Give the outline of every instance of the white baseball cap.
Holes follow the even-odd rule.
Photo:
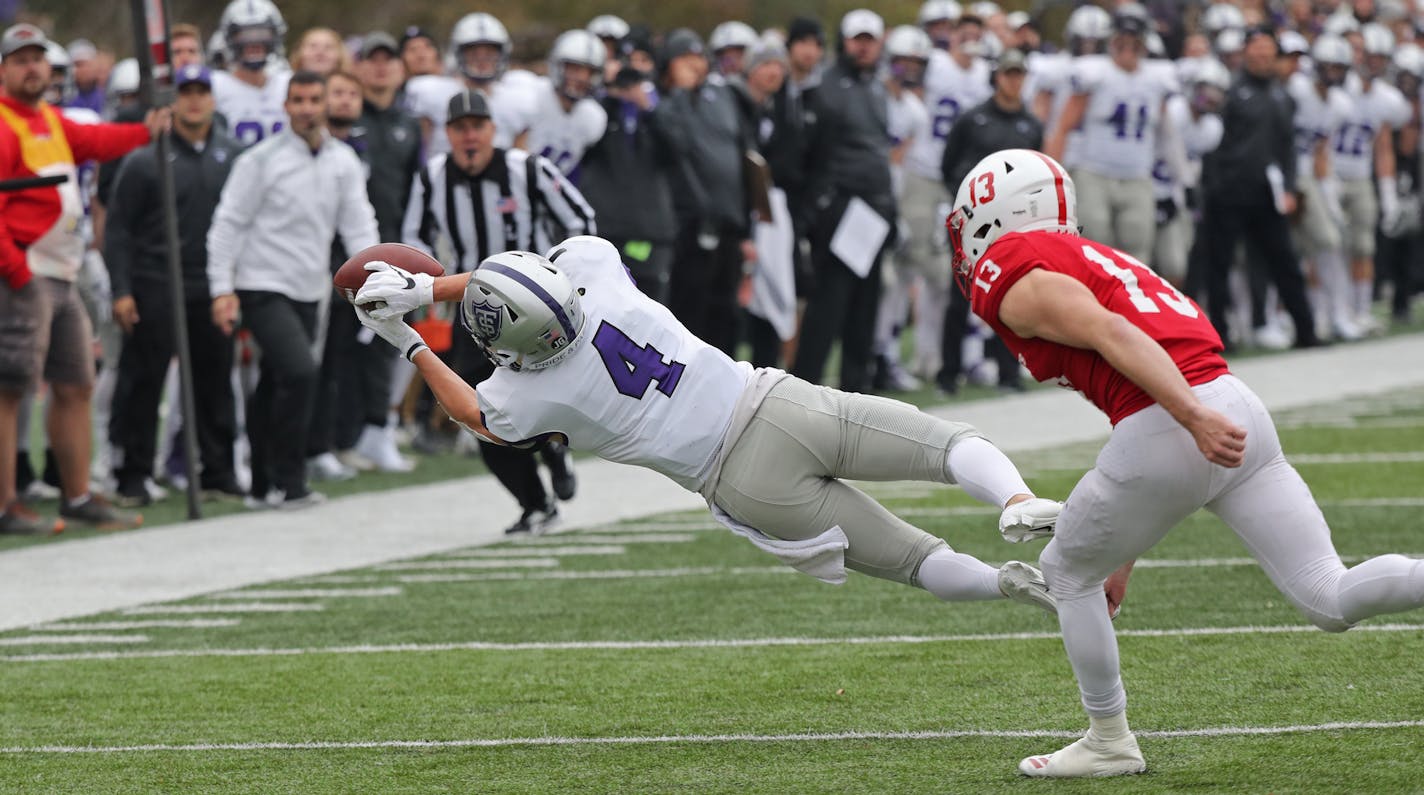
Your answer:
[[[885,32],[883,19],[876,13],[867,9],[857,9],[846,13],[841,22],[840,29],[842,38],[848,40],[860,35],[869,35],[877,39],[883,38]]]

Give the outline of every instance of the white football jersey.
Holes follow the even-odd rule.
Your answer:
[[[1053,98],[1045,121],[1045,136],[1050,135],[1056,128],[1063,111],[1073,94],[1071,77],[1077,58],[1066,53],[1056,53],[1029,60],[1030,76],[1034,87],[1030,94],[1027,79],[1024,94],[1027,102],[1032,103],[1039,93],[1046,92]],[[1069,131],[1065,138],[1063,155],[1061,161],[1066,167],[1075,168],[1079,162],[1079,155],[1082,145],[1082,133],[1080,128]]]
[[[906,155],[905,166],[909,172],[928,179],[940,179],[945,139],[961,114],[987,100],[992,94],[990,83],[990,67],[983,58],[974,57],[967,68],[962,67],[946,52],[936,49],[931,52],[925,75],[924,104],[930,118],[930,135],[917,137],[912,143]]]
[[[466,86],[462,78],[440,75],[419,75],[408,80],[405,87],[406,110],[417,119],[428,119],[431,128],[430,139],[426,142],[426,157],[449,153],[450,147],[444,129],[447,120],[449,101]],[[486,95],[495,125],[494,146],[505,149],[511,148],[516,137],[527,128],[530,114],[529,98],[525,92],[509,87],[522,84],[514,76],[519,70],[514,70],[494,83],[490,92]]]
[[[1298,72],[1289,77],[1286,89],[1295,101],[1296,109],[1293,122],[1299,174],[1314,175],[1314,148],[1321,140],[1331,140],[1338,130],[1353,117],[1353,103],[1348,95],[1341,87],[1328,88],[1325,98],[1320,96],[1315,80],[1308,75]]]
[[[753,378],[750,364],[735,361],[690,333],[667,308],[644,295],[633,283],[615,247],[601,238],[582,236],[568,239],[551,250],[550,256],[580,290],[585,325],[562,360],[542,370],[513,371],[502,367],[476,388],[485,426],[499,438],[518,443],[560,432],[567,436],[572,449],[589,451],[611,461],[649,468],[666,475],[688,490],[698,491],[709,474],[737,403]]]
[[[1170,125],[1176,130],[1182,141],[1189,170],[1188,174],[1175,174],[1166,159],[1162,137],[1158,137],[1153,174],[1155,196],[1159,200],[1175,196],[1177,188],[1195,187],[1199,180],[1202,161],[1205,155],[1216,149],[1222,139],[1224,127],[1220,117],[1214,114],[1206,114],[1194,119],[1187,99],[1178,93],[1166,99],[1163,125]]]
[[[930,116],[922,100],[911,91],[902,90],[898,98],[891,94],[887,95],[887,125],[893,146],[897,147],[908,141],[910,148],[914,147],[914,142],[929,138],[931,134]],[[894,190],[897,197],[903,193],[903,175],[907,165],[892,163],[891,168]],[[927,175],[916,172],[918,176],[940,180],[938,165],[933,174]],[[908,161],[908,148],[906,157]]]
[[[529,135],[526,146],[530,152],[542,155],[567,175],[575,170],[587,149],[601,139],[607,127],[607,115],[602,105],[593,98],[584,98],[575,103],[569,112],[565,112],[552,82],[545,78],[540,78],[538,83],[530,89],[532,112],[528,120]]]
[[[291,72],[287,71],[268,71],[265,85],[259,88],[251,85],[224,71],[213,71],[212,76],[212,88],[216,109],[227,121],[229,134],[245,146],[250,146],[283,129],[288,121],[284,106]]]
[[[1087,107],[1083,117],[1081,146],[1077,154],[1076,166],[1103,176],[1119,179],[1144,179],[1150,176],[1154,161],[1156,131],[1165,97],[1177,91],[1175,68],[1170,62],[1143,60],[1135,72],[1125,72],[1107,56],[1094,55],[1080,58],[1075,61],[1071,79],[1074,94],[1088,94]]]
[[[1352,114],[1335,129],[1331,154],[1336,175],[1344,180],[1369,180],[1373,173],[1374,142],[1379,132],[1386,124],[1396,129],[1408,122],[1411,111],[1407,101],[1398,89],[1381,79],[1372,80],[1368,90],[1364,89],[1363,81],[1352,72],[1345,84],[1345,90],[1352,103]]]

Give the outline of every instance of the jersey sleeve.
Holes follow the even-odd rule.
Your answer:
[[[971,307],[975,314],[991,324],[999,323],[999,311],[1003,300],[1010,288],[1031,271],[1046,265],[1029,241],[1018,235],[1009,235],[992,245],[975,269],[969,283]]]
[[[576,130],[579,141],[586,146],[590,146],[598,142],[603,136],[607,127],[607,112],[599,102],[590,98],[583,98],[577,103],[576,116]]]
[[[1079,94],[1090,94],[1099,89],[1103,83],[1106,73],[1103,62],[1097,58],[1090,57],[1075,59],[1069,74],[1069,83],[1072,93]]]
[[[517,442],[525,439],[525,433],[518,425],[515,418],[505,411],[504,407],[511,404],[512,391],[503,376],[508,374],[496,369],[495,373],[476,387],[476,393],[482,423],[488,431],[501,440],[508,442]]]
[[[617,283],[632,284],[632,279],[617,249],[608,241],[602,238],[586,235],[569,238],[551,249],[547,256],[554,265],[565,273],[576,286],[581,286],[611,280]]]

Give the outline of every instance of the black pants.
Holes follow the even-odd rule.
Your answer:
[[[1224,341],[1230,340],[1227,310],[1230,305],[1228,278],[1238,242],[1244,241],[1249,259],[1261,264],[1276,287],[1282,303],[1296,328],[1296,346],[1318,345],[1312,312],[1306,297],[1304,279],[1290,236],[1288,220],[1277,211],[1270,196],[1266,194],[1257,201],[1249,204],[1224,203],[1219,197],[1208,196],[1201,232],[1206,244],[1206,277],[1207,309],[1210,319]]]
[[[389,413],[393,363],[398,353],[393,347],[374,337],[363,342],[363,328],[346,300],[334,294],[332,301],[315,405],[307,448],[308,457],[354,447],[365,426],[385,427]]]
[[[782,342],[777,331],[770,321],[749,312],[743,312],[745,335],[751,346],[751,356],[750,363],[755,367],[781,367]]]
[[[945,312],[945,320],[942,333],[942,368],[935,378],[941,388],[950,393],[957,391],[959,377],[963,371],[962,353],[964,337],[967,331],[970,311],[970,302],[956,286],[950,289],[949,302]],[[998,383],[1001,387],[1018,390],[1021,386],[1021,376],[1018,360],[998,336],[995,334],[985,341],[985,354],[994,358],[998,365]]]
[[[308,492],[305,471],[307,441],[317,389],[320,364],[313,352],[317,323],[318,305],[313,302],[298,302],[276,292],[238,291],[243,325],[250,330],[260,350],[259,382],[248,404],[247,421],[252,458],[252,495],[262,499],[271,488],[282,490],[288,498],[303,496]]]
[[[124,338],[119,360],[108,431],[112,442],[120,453],[114,473],[121,487],[138,485],[153,474],[161,400],[168,367],[176,352],[172,305],[167,284],[136,280],[132,292],[140,318],[132,333]],[[231,378],[233,343],[211,322],[210,300],[203,298],[186,302],[186,324],[191,356],[196,417],[183,419],[195,423],[202,465],[201,484],[205,487],[231,487],[234,482],[233,447],[236,434],[235,403]]]
[[[623,262],[640,291],[654,300],[666,306],[669,302],[673,256],[673,244],[669,242],[659,242],[643,241],[651,247],[645,259],[640,260],[630,255],[627,250],[628,240],[613,238],[607,238],[618,249]]]
[[[1417,262],[1420,249],[1420,233],[1412,232],[1402,237],[1392,238],[1377,232],[1376,271],[1376,283],[1381,284],[1388,279],[1394,284],[1391,311],[1393,317],[1402,320],[1408,317],[1410,298],[1417,283],[1413,272],[1418,266]]]
[[[671,273],[669,307],[676,317],[696,336],[731,356],[735,356],[738,305],[736,293],[742,271],[741,239],[735,234],[722,234],[713,249],[703,249],[699,244],[696,224],[685,224],[677,238]]]
[[[538,457],[534,452],[485,442],[480,440],[481,456],[486,465],[499,481],[517,500],[522,510],[541,510],[549,505],[550,499],[538,469]],[[476,346],[468,333],[457,327],[452,339],[453,368],[467,383],[476,386],[494,373],[495,367]]]
[[[883,251],[877,257],[869,273],[863,278],[859,277],[830,252],[830,241],[841,211],[823,213],[821,221],[814,225],[811,236],[811,259],[814,275],[802,323],[793,374],[812,383],[821,384],[833,343],[841,341],[841,353],[839,389],[851,392],[869,392],[874,372],[873,340],[881,293],[881,262]]]

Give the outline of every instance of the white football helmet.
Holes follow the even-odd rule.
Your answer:
[[[287,31],[287,26],[277,6],[269,0],[233,0],[224,10],[218,25],[218,31],[222,33],[224,54],[228,65],[239,65],[246,69],[254,71],[264,69],[271,60],[283,57],[285,53],[283,39]],[[248,44],[261,44],[265,52],[260,60],[255,59],[243,60],[243,51]]]
[[[993,243],[1005,234],[1012,232],[1045,230],[1076,234],[1080,230],[1076,214],[1076,193],[1073,181],[1061,164],[1040,152],[1023,149],[1010,149],[991,154],[974,166],[959,187],[947,224],[955,274],[966,278]]]
[[[1200,25],[1202,29],[1210,38],[1214,38],[1223,31],[1230,29],[1245,30],[1246,22],[1243,12],[1236,6],[1225,2],[1219,2],[1208,6],[1202,15]]]
[[[954,0],[927,0],[920,7],[917,17],[917,24],[922,28],[935,22],[944,21],[955,22],[962,16],[963,10],[959,3]]]
[[[745,49],[751,49],[757,42],[759,37],[755,29],[741,21],[732,20],[721,23],[714,28],[708,40],[708,50],[714,55],[724,49],[731,47],[741,47]]]
[[[1351,11],[1342,6],[1340,11],[1330,14],[1322,24],[1322,34],[1342,36],[1349,33],[1359,32],[1361,28],[1360,24]]]
[[[1412,43],[1407,43],[1400,45],[1393,56],[1392,62],[1395,69],[1401,73],[1410,75],[1418,79],[1424,79],[1424,49]]]
[[[1363,50],[1366,55],[1381,56],[1392,56],[1396,42],[1395,37],[1388,27],[1378,23],[1369,23],[1361,27],[1360,31],[1363,45]]]
[[[933,45],[928,35],[920,28],[909,25],[899,25],[890,31],[886,38],[884,48],[885,54],[888,59],[901,58],[908,58],[928,61]]]
[[[479,12],[466,15],[458,20],[452,31],[448,56],[466,78],[478,82],[490,82],[502,76],[507,69],[511,46],[511,42],[507,29],[498,19],[488,13]],[[500,54],[497,66],[492,71],[478,71],[465,63],[462,53],[465,48],[483,44],[497,47]]]
[[[616,15],[604,14],[596,17],[590,21],[586,27],[587,31],[602,39],[609,38],[620,41],[630,33],[630,26],[626,21]]]
[[[1202,58],[1191,76],[1190,83],[1206,85],[1217,89],[1223,93],[1229,91],[1231,82],[1231,75],[1229,71],[1220,61],[1209,58]]]
[[[531,252],[507,251],[485,259],[471,275],[461,302],[461,314],[464,325],[480,348],[495,364],[515,371],[543,369],[558,362],[583,330],[585,318],[578,291],[566,275],[543,256]]]
[[[974,3],[969,7],[969,13],[982,21],[986,21],[1003,13],[1001,8],[997,3],[990,0],[982,0]]]
[[[1110,36],[1112,27],[1112,17],[1107,11],[1097,5],[1081,5],[1071,13],[1066,24],[1065,32],[1070,52],[1077,54],[1084,52],[1084,44],[1094,43],[1098,46]]]
[[[548,57],[550,79],[559,93],[569,99],[575,101],[591,95],[601,86],[607,51],[601,40],[594,34],[582,29],[573,29],[561,34],[555,42]],[[592,70],[589,86],[581,93],[568,91],[565,78],[565,68],[566,64],[579,64],[587,66]]]
[[[1353,49],[1347,40],[1337,35],[1322,34],[1316,40],[1311,51],[1312,62],[1317,65],[1333,64],[1348,67],[1352,65],[1354,57]]]
[[[111,99],[120,97],[124,95],[137,93],[140,89],[141,77],[140,66],[135,58],[129,57],[117,62],[112,69],[106,88]]]

